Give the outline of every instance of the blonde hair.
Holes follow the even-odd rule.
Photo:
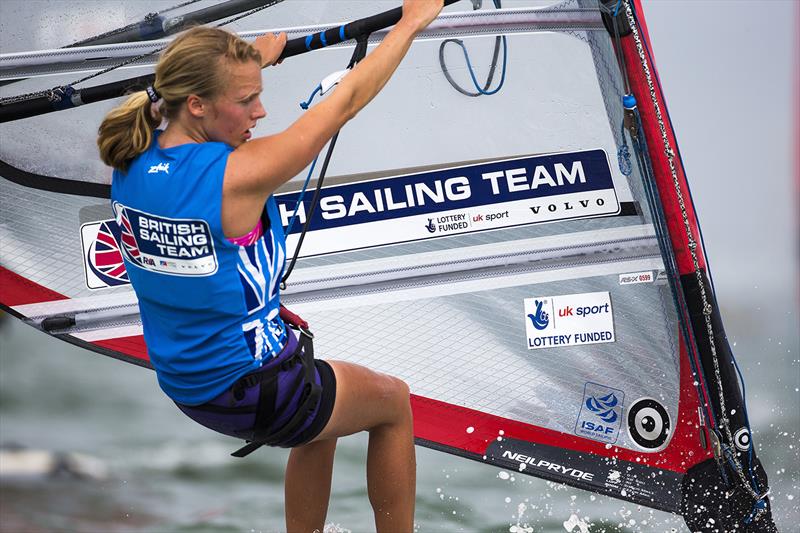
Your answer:
[[[223,92],[227,76],[227,66],[229,62],[243,63],[252,60],[261,65],[261,57],[258,51],[245,41],[233,34],[218,28],[195,27],[178,36],[163,52],[156,67],[153,86],[162,99],[159,106],[153,105],[146,91],[136,92],[122,104],[108,113],[99,127],[97,142],[101,159],[105,164],[125,172],[133,158],[148,150],[153,138],[153,131],[161,122],[163,118],[170,119],[175,117],[186,100],[192,94],[205,98],[214,98]]]

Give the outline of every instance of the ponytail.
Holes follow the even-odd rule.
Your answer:
[[[102,161],[107,165],[121,171],[125,172],[133,159],[148,149],[152,141],[154,129],[160,124],[162,119],[161,114],[157,109],[153,113],[154,107],[146,91],[139,91],[131,96],[120,106],[108,113],[99,127],[97,143]]]

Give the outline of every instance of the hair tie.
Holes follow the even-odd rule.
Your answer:
[[[159,101],[161,98],[161,96],[152,85],[148,85],[145,90],[151,102],[155,103]]]

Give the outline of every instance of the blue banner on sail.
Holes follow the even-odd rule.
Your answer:
[[[508,159],[324,187],[309,226],[309,235],[303,247],[303,256],[320,254],[521,225],[615,214],[620,211],[606,152],[593,150]],[[309,193],[298,207],[299,192],[276,195],[283,224],[287,225],[297,205],[297,218],[290,234],[289,248],[305,223],[311,200]]]

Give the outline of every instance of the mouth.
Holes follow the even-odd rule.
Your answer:
[[[252,136],[252,134],[250,130],[249,129],[244,132],[243,137],[245,140],[249,140]]]

